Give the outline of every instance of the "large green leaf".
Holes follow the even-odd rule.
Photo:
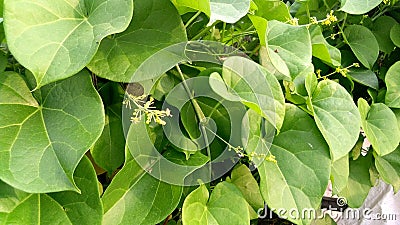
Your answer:
[[[319,129],[323,135],[330,148],[332,160],[334,161],[348,154],[358,139],[360,128],[360,114],[352,98],[345,88],[333,81],[329,80],[322,80],[317,86],[313,93],[309,93],[311,100],[307,102],[308,106],[314,115],[314,118]]]
[[[310,32],[312,47],[312,52],[313,56],[318,58],[329,65],[336,67],[341,65],[341,55],[340,51],[336,48],[332,46],[326,41],[324,36],[322,35],[322,31],[320,26],[316,25],[312,26],[311,25],[309,32]]]
[[[260,187],[263,197],[270,208],[278,209],[282,208],[286,209],[286,213],[280,214],[297,224],[308,224],[311,218],[293,218],[287,213],[293,209],[297,209],[299,213],[303,210],[312,208],[317,209],[321,202],[322,197],[327,187],[330,174],[330,166],[329,149],[313,120],[309,116],[309,115],[293,105],[287,104],[284,123],[280,134],[275,137],[271,149],[272,154],[276,157],[277,163],[266,161],[262,163],[258,169],[261,181]]]
[[[210,17],[210,24],[215,22],[215,21],[219,20],[223,21],[227,23],[235,23],[241,18],[246,15],[250,7],[250,0],[234,0],[236,1],[228,0],[200,0],[196,1],[190,0],[176,0],[176,3],[181,6],[185,6],[191,8],[204,12],[208,16]]]
[[[167,217],[178,205],[182,191],[182,187],[171,185],[163,182],[151,176],[138,165],[135,160],[129,160],[114,178],[102,197],[104,208],[104,217],[103,224],[111,225],[112,224],[121,224],[150,225],[158,223]]]
[[[78,190],[75,186],[72,175],[78,163],[84,154],[100,135],[104,125],[104,112],[101,100],[91,82],[91,78],[88,73],[84,71],[72,77],[43,87],[35,92],[37,96],[42,96],[38,103],[30,92],[23,79],[16,73],[0,74],[0,135],[3,139],[0,143],[0,178],[5,182],[17,188],[27,192],[38,193],[68,190]]]
[[[184,202],[182,212],[182,217],[183,225],[243,225],[250,224],[249,214],[246,201],[239,190],[233,184],[226,182],[220,182],[213,190],[210,197],[206,187],[202,185],[187,196]]]
[[[279,131],[282,125],[285,111],[284,106],[284,97],[279,83],[275,77],[256,63],[248,59],[241,57],[229,57],[224,63],[223,67],[222,79],[216,73],[211,74],[210,84],[214,91],[223,97],[233,101],[242,101],[247,106],[252,109],[265,118]]]
[[[374,64],[377,59],[379,52],[379,46],[377,41],[373,33],[367,28],[363,26],[359,25],[350,25],[345,29],[344,34],[348,42],[348,44],[357,58],[363,65],[369,69],[373,69],[372,68]]]
[[[355,14],[359,15],[360,14],[364,14],[368,12],[377,6],[383,1],[381,0],[341,0],[341,10],[347,13],[351,14]]]
[[[381,16],[375,21],[371,29],[377,40],[379,45],[379,49],[385,53],[389,54],[393,51],[395,46],[392,41],[390,37],[390,32],[393,26],[399,23],[396,20],[389,16]]]
[[[50,194],[29,194],[13,188],[0,181],[0,224],[41,224],[39,225],[55,224],[93,225],[101,224],[103,212],[99,194],[98,183],[95,172],[89,160],[85,157],[79,164],[74,175],[77,186],[82,190],[80,194],[75,192],[69,191]]]
[[[367,156],[361,156],[356,160],[350,160],[350,173],[348,182],[346,186],[338,195],[344,197],[347,199],[348,206],[352,208],[356,208],[360,207],[363,203],[368,194],[371,187],[370,176],[369,170],[372,164],[372,154],[368,154]]]
[[[312,55],[312,47],[310,35],[307,28],[303,26],[294,26],[284,23],[276,21],[268,21],[266,36],[266,47],[265,51],[260,52],[261,56],[261,63],[272,73],[281,78],[285,78],[295,82],[302,82],[296,80],[300,79],[304,80],[301,76],[309,71],[313,72],[311,61]],[[258,31],[260,36],[263,34]]]
[[[110,80],[122,82],[130,82],[135,72],[142,63],[156,52],[168,46],[178,43],[186,41],[186,34],[182,22],[178,13],[173,4],[167,0],[134,0],[135,12],[129,27],[124,32],[115,35],[111,38],[104,39],[101,44],[95,56],[88,66],[89,69],[99,76]]]
[[[18,61],[24,66],[33,72],[36,79],[37,87],[62,79],[72,76],[84,68],[90,61],[97,51],[100,41],[105,37],[114,33],[121,32],[126,29],[131,19],[133,11],[133,5],[132,0],[99,0],[95,1],[91,0],[5,0],[4,9],[4,26],[7,37],[7,43],[10,50]]]
[[[392,185],[393,185],[394,191],[397,192],[400,190],[400,148],[397,148],[396,150],[389,154],[381,157],[382,156],[376,156],[375,159],[375,165],[382,179],[386,182]]]
[[[396,117],[392,110],[389,107],[382,103],[374,103],[370,107],[365,99],[359,98],[358,103],[359,109],[361,116],[362,127],[365,133],[367,138],[378,155],[382,156],[390,153],[396,149],[399,144],[400,140],[400,131],[398,126]]]
[[[385,103],[390,107],[396,108],[400,108],[400,61],[392,65],[387,72],[385,78],[385,82],[387,87],[387,91],[385,97]]]

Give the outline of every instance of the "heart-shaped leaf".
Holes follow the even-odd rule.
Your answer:
[[[114,178],[102,197],[104,208],[104,217],[103,224],[135,224],[139,225],[150,224],[157,224],[168,216],[178,205],[182,191],[182,187],[171,185],[163,182],[151,176],[138,165],[135,160],[129,160]]]
[[[76,190],[72,175],[78,163],[84,154],[100,135],[104,125],[104,112],[101,100],[92,84],[90,75],[86,72],[82,72],[70,78],[45,86],[36,91],[36,95],[41,97],[39,102],[33,97],[23,79],[16,73],[0,74],[0,135],[3,139],[0,143],[1,154],[0,161],[0,178],[5,182],[17,188],[27,192],[36,193],[51,192],[67,190]]]
[[[121,82],[130,82],[135,72],[144,61],[158,51],[168,46],[178,43],[186,41],[186,33],[184,29],[183,24],[179,15],[173,4],[167,0],[134,0],[135,12],[129,27],[124,32],[117,34],[112,38],[108,38],[103,40],[96,54],[88,66],[89,69],[99,76],[111,80]],[[161,59],[156,60],[161,61]]]
[[[267,49],[262,56],[262,65],[266,67],[269,71],[274,73],[277,76],[293,81],[299,76],[312,67],[311,61],[312,55],[312,47],[310,35],[308,29],[303,26],[295,26],[276,21],[268,21],[266,36],[266,45]]]
[[[319,83],[313,93],[309,93],[311,100],[307,102],[308,106],[313,113],[317,125],[324,137],[330,148],[332,159],[334,161],[348,154],[358,139],[360,128],[360,114],[352,98],[345,88],[333,81],[329,80],[324,80]]]
[[[395,24],[397,25],[394,25],[390,31],[390,37],[394,44],[398,47],[400,47],[400,24]]]
[[[361,116],[362,127],[364,131],[366,136],[371,144],[374,150],[378,155],[382,156],[390,153],[396,149],[399,144],[400,140],[400,131],[398,126],[396,117],[392,110],[389,107],[382,103],[374,103],[370,107],[365,99],[359,98],[358,103],[359,109]]]
[[[210,78],[210,84],[214,91],[223,97],[229,100],[237,101],[239,100],[265,118],[279,130],[282,125],[284,116],[284,97],[279,83],[275,77],[259,65],[248,59],[241,57],[229,57],[224,63],[222,77],[223,81],[221,79],[217,74],[213,73]],[[224,82],[227,86],[225,86],[222,82]]]
[[[49,83],[69,77],[75,74],[84,68],[90,61],[95,54],[101,40],[105,37],[114,33],[121,32],[126,29],[132,17],[133,9],[133,5],[132,0],[98,0],[94,1],[88,0],[5,0],[4,9],[4,26],[7,37],[7,43],[10,50],[18,61],[32,72],[36,79],[37,88]]]
[[[318,208],[321,202],[322,197],[327,187],[330,174],[330,166],[329,149],[313,120],[309,115],[300,109],[293,105],[287,103],[286,108],[285,119],[280,133],[274,138],[271,150],[272,154],[276,157],[276,163],[267,161],[263,162],[258,169],[260,176],[260,188],[264,199],[270,208],[278,209],[281,208],[286,209],[285,213],[280,214],[296,224],[309,224],[311,218],[295,218],[289,215],[290,210],[295,209],[302,213],[304,209]],[[282,211],[275,213],[282,213]]]
[[[246,201],[239,190],[233,184],[226,182],[220,182],[215,187],[210,197],[206,187],[202,185],[187,196],[184,202],[182,212],[182,217],[183,225],[249,225],[250,223],[249,214]]]
[[[379,49],[385,53],[389,54],[393,51],[395,46],[390,37],[390,32],[393,26],[394,26],[399,23],[393,18],[389,16],[381,16],[375,21],[371,29],[377,40],[379,45]]]
[[[68,191],[50,194],[29,194],[13,188],[0,181],[0,222],[3,224],[34,224],[47,225],[55,224],[92,225],[101,224],[103,212],[97,180],[95,172],[89,160],[85,156],[79,164],[75,172],[74,177],[77,185],[81,191],[81,194],[74,192]]]
[[[373,33],[367,28],[363,26],[359,25],[350,25],[345,29],[344,34],[348,42],[348,44],[357,58],[366,68],[371,69],[378,57],[379,51],[379,46],[377,41]]]
[[[341,10],[347,13],[352,14],[358,14],[356,15],[364,14],[368,12],[377,6],[383,1],[381,0],[341,0]]]

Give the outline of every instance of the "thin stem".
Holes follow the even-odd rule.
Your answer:
[[[195,15],[190,18],[184,26],[185,30],[201,13],[201,11],[198,11]]]
[[[223,22],[223,26],[221,36],[221,42],[223,42],[225,37],[226,22]]]
[[[343,39],[344,39],[344,43],[347,44],[349,43],[347,39],[346,35],[345,35],[343,30],[344,30],[345,23],[347,18],[347,13],[345,13],[344,18],[342,24],[342,26],[338,26],[342,35]]]
[[[193,36],[192,40],[197,40],[203,36],[204,36],[205,33],[209,32],[210,29],[220,22],[221,21],[215,21],[214,23],[209,26],[208,26],[205,28],[199,33],[194,37]]]
[[[206,131],[206,127],[205,125],[207,121],[206,122],[206,118],[193,94],[190,90],[186,82],[183,74],[179,66],[180,65],[176,65],[177,70],[179,73],[181,77],[185,90],[190,98],[193,106],[195,110],[196,115],[200,122],[200,126],[206,148],[207,154],[210,161],[211,163],[211,156],[210,143],[208,143],[208,139]],[[210,169],[210,174],[211,172],[211,167]]]

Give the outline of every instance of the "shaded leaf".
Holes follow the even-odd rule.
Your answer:
[[[400,188],[400,148],[397,148],[396,150],[389,154],[384,156],[376,156],[375,159],[375,164],[376,168],[378,171],[381,178],[386,182],[392,185],[393,185],[394,191],[396,194]]]
[[[390,37],[390,32],[393,26],[397,24],[398,24],[396,20],[389,16],[381,16],[377,18],[372,27],[371,30],[375,36],[379,45],[379,49],[385,53],[389,54],[393,51],[395,46],[392,41]]]
[[[397,25],[394,25],[390,31],[390,37],[393,43],[398,47],[400,47],[400,24],[395,24]]]
[[[379,88],[378,78],[374,72],[370,70],[367,69],[355,68],[350,69],[350,70],[347,75],[353,80],[368,87],[378,90]]]
[[[363,203],[368,194],[371,187],[370,176],[369,170],[372,164],[372,154],[367,154],[367,156],[361,156],[356,160],[350,160],[350,171],[349,178],[348,182],[346,186],[338,195],[346,198],[348,203],[349,207],[354,208],[360,207]]]

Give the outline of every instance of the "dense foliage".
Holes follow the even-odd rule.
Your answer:
[[[257,224],[258,217],[265,205],[280,216],[296,224],[335,223],[328,218],[316,221],[289,212],[319,208],[329,180],[332,184],[333,194],[346,198],[349,207],[359,207],[378,178],[392,185],[397,192],[400,188],[400,2],[396,0],[199,0],[1,0],[0,105],[0,224],[150,224],[176,225],[208,224],[231,225]]]

